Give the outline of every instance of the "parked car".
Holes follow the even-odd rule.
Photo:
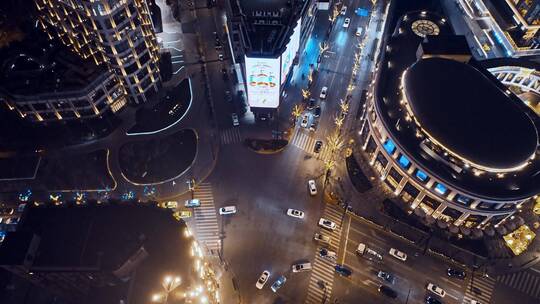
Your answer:
[[[379,285],[378,291],[382,294],[388,297],[393,299],[397,298],[398,295],[397,292],[389,287],[382,285],[380,287]]]
[[[294,209],[288,209],[287,211],[287,215],[297,218],[302,219],[304,218],[304,212]]]
[[[324,218],[320,218],[318,225],[326,229],[333,230],[335,230],[337,225],[333,222]]]
[[[347,10],[347,6],[343,6],[341,9],[340,13],[341,15],[345,15]]]
[[[268,270],[264,270],[260,276],[256,283],[256,288],[258,289],[262,289],[268,280],[269,276],[270,278],[270,273]]]
[[[428,283],[427,287],[426,287],[428,291],[429,291],[441,297],[441,298],[445,297],[446,293],[442,288],[432,283]]]
[[[200,205],[200,200],[198,199],[189,199],[191,200],[186,200],[185,203],[185,207],[191,208],[192,207],[199,207]]]
[[[315,233],[314,236],[314,240],[320,243],[325,244],[330,244],[330,237],[322,234],[323,233]]]
[[[397,259],[401,260],[402,261],[406,261],[407,259],[407,254],[404,253],[394,248],[392,248],[389,250],[389,254]]]
[[[231,116],[233,124],[234,127],[239,126],[239,119],[237,114],[236,113],[232,113]]]
[[[325,86],[323,87],[322,87],[320,95],[320,99],[325,99],[327,95],[327,90],[329,89]]]
[[[308,104],[307,109],[310,110],[314,108],[316,104],[316,100],[314,98],[310,98]]]
[[[238,211],[237,210],[236,206],[226,206],[219,209],[219,214],[221,215],[225,215],[234,214]]]
[[[317,122],[315,119],[311,124],[309,128],[310,131],[315,132],[317,128],[318,123]]]
[[[352,270],[345,266],[340,264],[336,264],[334,267],[335,271],[340,275],[346,277],[350,276],[352,274]]]
[[[348,28],[350,24],[350,18],[345,18],[343,25],[344,28]]]
[[[318,140],[317,140],[314,147],[314,153],[320,153],[323,143],[322,141]]]
[[[311,195],[313,196],[317,194],[317,189],[316,185],[315,180],[308,180],[308,187],[310,194]]]
[[[309,120],[309,116],[308,114],[304,114],[302,118],[301,125],[300,123],[301,127],[306,128],[308,125]]]
[[[457,269],[452,268],[448,268],[447,271],[447,275],[450,277],[456,278],[462,280],[464,280],[466,276],[466,274],[464,271]]]
[[[178,206],[178,202],[176,201],[167,201],[166,203],[165,201],[164,207],[168,209],[176,209]]]
[[[285,283],[286,281],[286,277],[282,275],[272,284],[271,289],[273,292],[277,292],[278,289],[282,287]]]
[[[317,106],[314,111],[314,115],[315,117],[319,117],[321,113],[321,107],[319,106]]]
[[[377,275],[377,277],[391,284],[394,284],[395,280],[395,277],[391,274],[387,272],[381,271],[379,271]]]
[[[332,260],[336,260],[337,256],[336,252],[330,250],[326,248],[321,248],[319,251],[319,256],[323,258],[331,259]]]
[[[292,266],[292,270],[295,274],[297,272],[308,271],[312,269],[312,267],[311,263],[307,262],[308,263],[301,263],[293,265]]]

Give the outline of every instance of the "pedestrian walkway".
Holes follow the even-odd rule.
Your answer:
[[[517,290],[536,299],[540,299],[540,273],[530,270],[524,271],[502,275],[497,277],[496,279],[498,283],[503,284],[507,286]]]
[[[232,128],[224,130],[221,133],[221,143],[224,145],[230,144],[239,143],[243,140],[242,139],[239,128],[235,127],[237,128]]]
[[[195,188],[193,197],[200,200],[201,206],[194,208],[194,218],[195,222],[192,231],[198,241],[202,244],[206,245],[211,254],[217,254],[217,251],[220,247],[219,227],[216,212],[211,184],[209,183],[202,183]]]
[[[307,134],[305,130],[301,128],[296,128],[295,132],[291,141],[291,144],[297,147],[311,155],[323,161],[330,159],[330,151],[323,141],[323,147],[319,153],[314,153],[314,149],[316,141],[321,139],[316,139]]]
[[[337,262],[319,256],[319,250],[324,247],[318,246],[314,261],[309,284],[307,297],[305,303],[308,304],[323,303],[329,299],[330,299],[334,280],[334,267]],[[322,228],[320,229],[320,233],[330,237],[330,246],[325,246],[330,250],[335,252],[339,249],[339,245],[341,236],[341,227],[342,211],[335,205],[327,204],[323,216],[324,218],[336,223],[337,227],[333,232]],[[326,283],[326,288],[322,289],[319,285],[320,280]]]
[[[490,301],[496,281],[492,278],[486,277],[475,276],[473,282],[472,287],[470,281],[467,286],[464,298],[463,304],[469,304],[471,300],[476,300],[482,303],[491,303]]]

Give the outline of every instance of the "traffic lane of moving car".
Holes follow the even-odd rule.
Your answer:
[[[376,279],[376,274],[378,270],[384,270],[393,274],[397,277],[396,282],[413,278],[410,282],[416,289],[425,291],[425,295],[429,292],[424,287],[430,282],[442,287],[447,293],[445,300],[449,298],[458,299],[462,296],[463,285],[463,281],[447,278],[446,273],[448,265],[435,260],[432,257],[421,255],[415,258],[414,253],[416,249],[406,242],[397,240],[383,239],[375,230],[368,228],[363,231],[351,226],[349,229],[349,238],[347,243],[345,263],[355,269],[364,269],[367,262],[375,268],[370,274],[372,278]],[[365,244],[370,248],[376,251],[383,256],[383,261],[379,263],[370,261],[366,258],[359,256],[356,252],[357,247],[360,242]],[[404,262],[393,257],[388,254],[389,248],[396,248],[408,254],[407,261]]]

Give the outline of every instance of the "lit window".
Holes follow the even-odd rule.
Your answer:
[[[428,179],[428,177],[426,173],[420,170],[417,170],[416,175],[415,173],[416,178],[423,182],[426,182]]]
[[[393,154],[396,149],[395,145],[391,139],[386,139],[388,140],[384,143],[384,147],[385,149],[389,154]]]
[[[410,160],[409,162],[408,158],[403,155],[402,154],[399,158],[398,163],[399,161],[400,166],[406,169],[408,169],[410,165]]]
[[[468,205],[472,200],[471,198],[461,195],[458,194],[456,197],[456,201],[462,204]]]
[[[447,188],[443,184],[437,183],[435,187],[435,191],[442,195],[443,195],[447,192]]]

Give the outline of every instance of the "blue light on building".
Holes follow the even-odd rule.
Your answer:
[[[395,145],[391,139],[386,139],[388,140],[384,143],[384,147],[385,149],[389,154],[393,154],[396,149]]]
[[[409,162],[408,158],[403,155],[402,154],[399,158],[398,163],[399,161],[400,166],[404,168],[404,169],[408,169],[410,165],[410,160]]]
[[[427,181],[428,177],[426,173],[420,170],[417,170],[416,174],[415,175],[420,181],[425,182]]]
[[[458,194],[456,199],[459,203],[467,205],[471,202],[471,199],[465,196],[461,195]]]
[[[435,191],[442,195],[445,195],[447,191],[446,185],[445,187],[443,184],[439,183],[437,183],[435,187]]]

